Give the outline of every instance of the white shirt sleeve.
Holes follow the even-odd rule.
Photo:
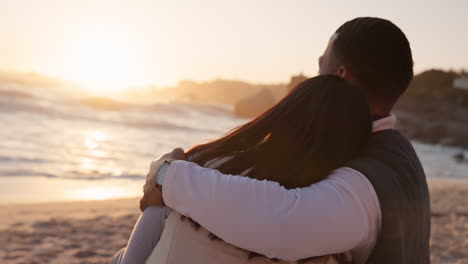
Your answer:
[[[174,161],[169,167],[164,180],[163,189],[164,200],[167,205],[183,214],[192,218],[208,230],[227,242],[239,247],[274,258],[286,260],[297,260],[310,257],[346,252],[376,240],[380,222],[380,209],[377,197],[371,183],[360,173],[350,168],[340,168],[332,172],[327,179],[307,187],[288,190],[271,181],[261,181],[239,176],[226,175],[215,170],[201,167],[194,163],[183,161]]]

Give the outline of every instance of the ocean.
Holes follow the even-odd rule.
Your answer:
[[[72,96],[51,88],[0,81],[0,203],[25,203],[120,198],[140,195],[145,176],[151,161],[176,147],[187,149],[194,145],[215,139],[248,120],[235,117],[230,106],[199,104],[187,102],[167,102],[161,101],[143,105],[122,103],[109,109],[97,108],[76,96]],[[434,178],[458,180],[468,180],[468,164],[457,163],[452,156],[461,152],[468,154],[467,150],[453,147],[446,147],[413,142],[424,166],[428,178]]]

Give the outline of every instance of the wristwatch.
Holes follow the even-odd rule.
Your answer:
[[[170,160],[164,160],[158,168],[156,172],[155,179],[156,183],[156,187],[162,191],[162,187],[167,170],[171,162]]]

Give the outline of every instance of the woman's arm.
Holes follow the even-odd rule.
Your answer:
[[[376,239],[380,221],[380,210],[376,194],[372,186],[362,174],[349,168],[342,168],[335,171],[326,179],[309,187],[288,190],[271,181],[261,181],[239,176],[226,175],[214,170],[201,167],[193,163],[182,161],[174,161],[169,167],[163,183],[163,197],[166,204],[181,213],[192,218],[204,227],[225,241],[239,247],[268,256],[288,260],[296,260],[316,256],[346,252]]]
[[[166,207],[149,206],[143,211],[135,225],[126,247],[119,257],[118,264],[132,264],[145,263],[147,259],[160,239],[163,230],[165,225],[165,220],[172,210]]]

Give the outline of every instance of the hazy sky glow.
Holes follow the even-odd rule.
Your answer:
[[[416,71],[432,68],[468,68],[468,1],[461,0],[433,1],[405,1],[401,0],[385,1],[364,0],[360,1],[264,0],[235,0],[231,1],[209,0],[173,0],[169,1],[149,0],[0,0],[0,69],[6,70],[39,72],[63,78],[83,81],[95,84],[108,83],[118,85],[141,84],[172,85],[183,79],[206,80],[219,77],[241,79],[254,82],[286,82],[291,74],[302,72],[313,76],[317,71],[317,58],[323,51],[330,36],[343,22],[358,16],[376,16],[390,19],[404,30],[412,45]]]

